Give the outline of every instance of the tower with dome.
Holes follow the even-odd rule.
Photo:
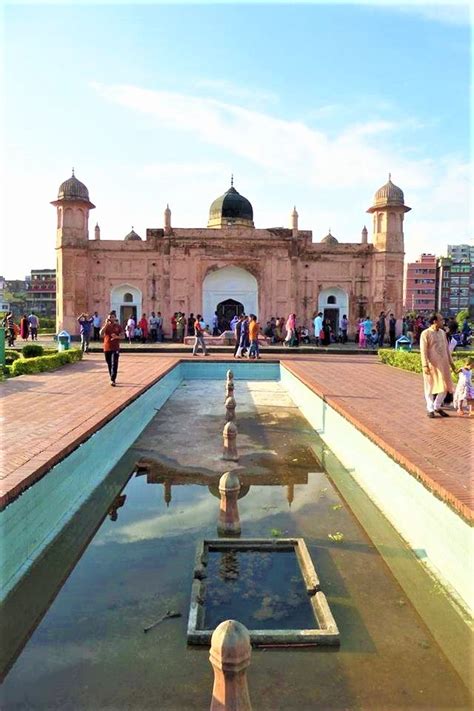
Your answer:
[[[161,312],[164,318],[165,335],[171,333],[171,317],[176,311],[202,313],[208,324],[217,310],[222,325],[227,324],[235,312],[255,313],[263,324],[271,318],[296,313],[301,325],[309,325],[314,312],[322,311],[337,332],[342,315],[347,314],[353,332],[360,316],[368,314],[375,318],[383,309],[401,318],[404,253],[403,217],[411,209],[405,205],[403,191],[389,179],[376,193],[367,212],[372,215],[371,239],[367,227],[347,239],[331,231],[321,238],[314,237],[312,231],[300,229],[296,206],[291,210],[288,228],[255,227],[253,204],[234,187],[233,176],[228,190],[211,202],[207,226],[184,228],[177,227],[169,205],[164,210],[162,227],[151,226],[139,235],[133,227],[124,228],[123,235],[102,235],[99,223],[94,226],[93,237],[89,236],[89,214],[94,207],[87,186],[72,172],[72,176],[60,184],[56,201],[51,201],[57,212],[57,328],[75,333],[77,315],[84,311],[105,314],[114,309],[122,323],[131,315],[141,318],[142,313]]]

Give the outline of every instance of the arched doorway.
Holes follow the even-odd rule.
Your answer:
[[[320,291],[318,298],[318,312],[322,312],[324,320],[329,319],[331,323],[331,327],[336,337],[339,333],[339,326],[340,320],[344,314],[348,315],[349,302],[347,293],[341,287],[329,287]]]
[[[224,331],[230,329],[230,324],[235,315],[239,316],[244,312],[244,308],[243,304],[233,299],[228,299],[218,304],[216,309],[219,321],[219,330]]]
[[[112,288],[110,295],[111,310],[116,310],[118,320],[123,326],[127,321],[132,316],[137,322],[137,318],[140,318],[142,313],[142,293],[140,289],[129,284],[123,284]]]
[[[213,315],[217,311],[220,304],[232,301],[241,305],[245,313],[254,313],[258,316],[258,286],[256,278],[250,273],[242,268],[234,266],[228,266],[208,273],[203,282],[203,315],[206,324],[211,324]]]

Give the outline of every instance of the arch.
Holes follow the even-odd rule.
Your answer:
[[[339,331],[339,322],[343,315],[349,316],[349,300],[347,292],[343,288],[336,286],[323,288],[319,293],[318,298],[318,312],[322,312],[324,318],[329,318],[336,336]]]
[[[68,207],[64,210],[63,219],[63,227],[71,227],[73,224],[73,212],[72,208]]]
[[[205,322],[210,324],[218,305],[231,299],[243,305],[245,313],[254,313],[258,315],[258,284],[256,278],[248,270],[232,265],[208,272],[203,281],[202,290],[202,312]]]
[[[77,208],[75,209],[74,220],[74,226],[79,229],[83,229],[84,225],[84,214],[82,209],[81,208]]]
[[[383,213],[378,213],[377,216],[377,231],[380,232],[383,230],[383,220],[384,216]]]
[[[139,288],[128,283],[124,283],[113,287],[110,292],[110,310],[116,310],[117,317],[122,325],[126,322],[130,315],[140,318],[142,313],[142,292]]]

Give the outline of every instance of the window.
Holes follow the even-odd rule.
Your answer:
[[[127,292],[128,293],[125,293],[123,298],[123,302],[128,303],[132,303],[133,301],[133,296],[131,293]]]
[[[336,297],[332,295],[327,297],[327,304],[336,304]]]

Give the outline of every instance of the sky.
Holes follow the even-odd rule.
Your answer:
[[[98,221],[102,239],[121,239],[133,228],[145,239],[147,227],[163,227],[163,210],[169,202],[174,227],[206,227],[210,203],[228,189],[232,172],[236,189],[252,202],[256,228],[288,226],[294,204],[298,210],[300,229],[311,229],[316,242],[330,231],[342,242],[358,242],[364,223],[372,232],[367,209],[390,172],[412,210],[405,218],[406,259],[412,260],[422,252],[446,253],[446,245],[472,240],[469,210],[470,146],[470,64],[471,32],[468,5],[395,5],[381,2],[364,4],[268,3],[163,4],[87,3],[8,3],[3,12],[3,59],[2,231],[5,238],[0,259],[0,273],[9,279],[22,278],[32,269],[55,267],[55,208],[50,204],[74,165],[76,177],[86,184],[96,209],[90,212],[89,235]]]

